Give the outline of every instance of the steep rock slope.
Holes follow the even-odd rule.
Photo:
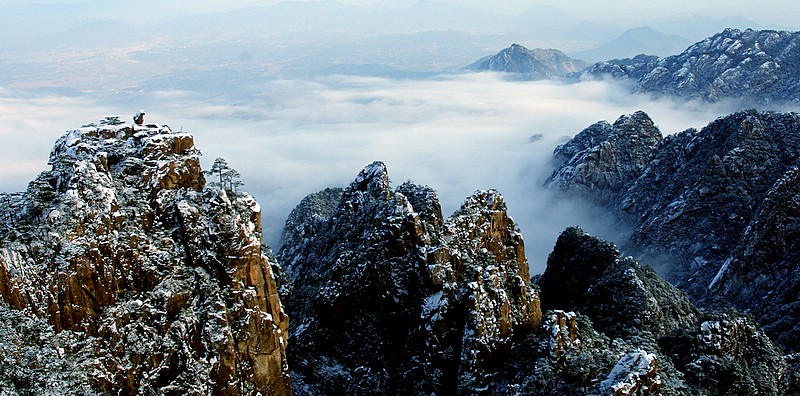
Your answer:
[[[615,198],[601,203],[634,231],[625,245],[625,249],[659,266],[669,279],[688,292],[693,299],[704,304],[733,304],[754,314],[766,327],[770,335],[792,350],[797,348],[797,313],[795,307],[798,278],[794,275],[798,258],[794,245],[796,230],[797,168],[800,151],[800,119],[796,114],[747,111],[720,118],[699,131],[691,129],[665,138],[653,146],[639,175],[620,188],[608,189]],[[630,167],[637,164],[617,163],[613,167]],[[584,180],[572,179],[570,183],[582,184]],[[592,183],[591,188],[608,188]],[[586,185],[567,189],[587,189]],[[566,145],[584,144],[580,140]],[[568,166],[584,166],[580,163]]]
[[[201,394],[243,394],[248,393],[291,394],[285,353],[288,319],[281,307],[269,261],[262,252],[260,206],[249,196],[219,189],[203,190],[205,182],[192,136],[154,125],[132,126],[104,123],[69,131],[57,141],[49,159],[53,169],[39,175],[24,193],[0,194],[0,291],[3,325],[13,330],[3,334],[1,366],[15,368],[1,373],[0,383],[5,391],[60,394],[111,393],[136,394],[170,393]],[[44,363],[31,358],[29,352],[37,350],[56,359]]]
[[[723,296],[748,309],[766,325],[766,331],[780,343],[795,351],[800,350],[800,306],[798,306],[800,285],[800,275],[797,267],[800,262],[800,233],[800,177],[795,165],[777,181],[767,193],[758,211],[744,232],[736,249],[724,262],[709,286],[712,292]]]
[[[554,152],[554,161],[557,168],[553,175],[547,180],[547,185],[596,202],[603,205],[615,202],[626,189],[629,183],[639,176],[649,160],[648,155],[652,146],[662,139],[661,133],[646,113],[639,111],[631,115],[622,115],[612,126],[603,120],[585,129],[568,142],[557,147]]]
[[[648,73],[654,69],[660,60],[658,56],[653,55],[639,54],[632,58],[615,59],[596,63],[579,72],[569,75],[575,79],[584,78],[600,78],[609,76],[617,79],[637,82]]]
[[[615,245],[585,234],[579,228],[570,228],[561,234],[549,258],[546,270],[538,282],[543,293],[542,302],[543,309],[577,310],[591,317],[596,329],[608,335],[621,337],[648,332],[656,336],[664,336],[679,328],[693,325],[697,321],[699,313],[684,294],[661,278],[651,268],[641,265],[630,257],[621,258]],[[627,318],[620,322],[620,317]]]
[[[435,191],[406,182],[392,191],[384,164],[372,163],[344,190],[325,190],[302,200],[287,222],[287,237],[278,253],[294,286],[286,308],[299,326],[291,330],[289,355],[295,394],[487,394],[533,395],[738,394],[751,391],[777,395],[791,393],[793,372],[782,353],[751,320],[734,312],[704,313],[691,304],[685,294],[658,276],[653,270],[629,257],[623,259],[615,246],[571,227],[561,235],[548,261],[547,272],[540,278],[541,294],[528,281],[522,240],[508,215],[502,198],[496,191],[478,191],[451,217],[444,221]],[[305,215],[309,226],[298,226]]]
[[[691,304],[684,293],[659,277],[653,270],[630,257],[622,257],[614,245],[586,234],[578,228],[569,228],[560,235],[548,262],[547,269],[540,279],[542,306],[546,309],[574,310],[588,316],[594,329],[576,338],[590,346],[567,342],[563,353],[577,360],[579,367],[591,370],[608,358],[603,349],[616,352],[616,362],[598,388],[601,394],[648,394],[654,392],[665,394],[781,394],[796,392],[792,384],[793,373],[780,349],[770,341],[753,321],[733,311],[719,313],[701,312]],[[575,326],[578,321],[567,316],[566,327]],[[595,393],[590,387],[587,393]],[[600,335],[591,335],[596,330]]]
[[[715,35],[692,45],[682,53],[655,60],[642,58],[638,61],[620,60],[601,62],[583,72],[583,76],[601,76],[609,74],[615,77],[626,77],[635,79],[635,91],[669,95],[713,101],[728,98],[751,98],[761,102],[771,102],[800,101],[800,32],[727,29]]]
[[[483,191],[469,197],[461,209],[445,223],[435,191],[406,182],[393,191],[390,187],[385,166],[377,162],[366,167],[342,194],[334,211],[308,210],[309,202],[326,196],[330,203],[337,196],[330,194],[317,194],[305,200],[290,217],[294,223],[305,212],[310,225],[304,233],[292,232],[277,253],[293,283],[293,292],[287,303],[287,309],[299,325],[291,330],[290,354],[296,394],[453,393],[472,393],[477,389],[488,389],[514,339],[538,330],[541,318],[537,293],[529,282],[528,268],[521,237],[507,213],[502,196],[493,191]]]
[[[513,44],[495,55],[481,59],[465,67],[464,70],[479,71],[490,71],[512,73],[523,79],[537,80],[558,79],[570,73],[577,72],[585,67],[585,62],[573,59],[562,52],[554,49],[528,49],[518,44]]]

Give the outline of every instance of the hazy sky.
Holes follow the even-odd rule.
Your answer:
[[[696,17],[741,17],[759,24],[797,30],[800,25],[800,2],[774,1],[538,1],[460,1],[451,3],[489,9],[493,12],[463,13],[473,18],[503,13],[506,17],[492,20],[491,32],[480,35],[457,14],[438,30],[437,19],[424,21],[426,32],[412,20],[390,25],[392,12],[374,26],[385,29],[377,39],[373,31],[348,25],[349,15],[332,17],[334,27],[348,26],[348,33],[302,35],[305,27],[289,22],[290,33],[273,31],[259,19],[238,23],[250,14],[214,14],[208,19],[181,16],[196,12],[218,12],[273,3],[251,0],[209,1],[113,1],[39,0],[40,7],[30,7],[34,3],[0,0],[0,40],[16,49],[0,58],[0,191],[21,191],[36,174],[48,168],[47,159],[53,143],[64,131],[115,114],[126,120],[141,107],[147,111],[148,120],[193,133],[207,167],[215,157],[225,157],[264,209],[265,241],[276,244],[287,213],[307,194],[332,186],[346,186],[364,166],[378,159],[386,162],[394,185],[410,179],[438,190],[447,217],[475,190],[495,188],[505,195],[510,212],[522,229],[533,273],[540,272],[557,236],[565,227],[576,224],[600,235],[614,236],[595,212],[553,196],[539,186],[551,170],[548,162],[555,146],[599,119],[612,122],[621,115],[644,109],[666,134],[703,125],[735,109],[725,104],[713,105],[654,99],[629,94],[625,88],[610,82],[586,82],[570,85],[554,82],[509,82],[493,74],[448,75],[421,79],[396,79],[318,74],[317,65],[377,64],[383,68],[421,72],[458,68],[515,42],[535,42],[539,33],[524,30],[529,24],[524,12],[537,8],[531,18],[560,25],[565,19],[586,27],[588,35],[617,35],[626,29],[661,20],[662,25],[697,34]],[[416,2],[342,1],[374,8],[408,6]],[[563,31],[566,45],[597,45],[577,32]],[[542,6],[557,7],[565,12],[555,21],[556,12],[542,14]],[[534,134],[542,134],[543,140],[528,142]],[[323,13],[314,20],[323,24],[328,15]],[[445,12],[450,8],[422,7]],[[595,24],[576,23],[587,19]]]
[[[709,0],[705,1],[687,0],[660,1],[616,0],[542,0],[536,1],[514,0],[500,0],[489,2],[478,0],[453,1],[449,0],[436,0],[429,3],[441,3],[490,10],[494,13],[509,15],[548,6],[563,10],[577,18],[595,21],[604,21],[623,24],[645,24],[653,20],[678,15],[702,15],[718,18],[737,16],[748,18],[765,25],[774,25],[793,30],[800,28],[800,2],[781,0],[766,0],[755,2],[748,0]],[[167,1],[145,0],[120,0],[104,2],[93,0],[39,0],[23,2],[5,0],[0,2],[0,7],[18,7],[31,4],[52,5],[71,5],[84,7],[89,12],[95,9],[97,4],[104,4],[103,9],[117,9],[129,11],[133,6],[141,12],[135,15],[118,15],[122,19],[133,20],[137,19],[158,18],[160,13],[181,12],[185,13],[226,11],[249,6],[267,6],[277,4],[281,1],[243,0],[173,0]],[[339,0],[337,3],[375,8],[386,7],[397,8],[421,2],[417,0],[394,0],[390,1],[372,0]],[[295,1],[309,3],[326,1]],[[86,7],[87,3],[93,7]]]
[[[541,0],[537,1],[519,0],[500,0],[489,2],[481,0],[437,0],[433,2],[461,5],[492,10],[501,13],[510,13],[523,11],[539,5],[548,5],[563,9],[583,18],[592,19],[607,19],[625,21],[637,20],[643,22],[657,17],[680,14],[699,14],[723,17],[737,15],[751,18],[759,22],[800,26],[800,3],[786,0],[767,0],[756,2],[749,0],[707,0],[703,1],[691,0],[656,1],[624,0]],[[156,3],[165,8],[192,11],[216,11],[227,10],[249,6],[260,6],[276,4],[280,1],[244,0],[204,0],[172,0]],[[339,3],[363,6],[388,6],[395,7],[416,3],[418,0],[338,0]],[[84,0],[36,0],[41,4],[81,4],[91,2]],[[148,4],[148,1],[132,1],[118,0],[114,3]]]
[[[488,2],[481,0],[437,0],[432,2],[453,4],[491,10],[498,13],[506,14],[520,12],[542,5],[552,6],[569,12],[577,17],[592,20],[605,20],[623,23],[644,23],[660,17],[695,14],[719,17],[742,16],[767,25],[773,24],[800,30],[800,2],[783,0],[767,0],[755,2],[751,0],[684,0],[662,1],[618,0],[541,0],[537,1],[515,0],[500,0]],[[168,9],[191,11],[215,11],[228,10],[248,6],[260,6],[276,4],[280,1],[242,0],[204,0],[173,0],[169,1],[153,3]],[[395,7],[417,3],[417,0],[394,0],[390,1],[372,0],[338,0],[339,3],[363,6],[380,7],[384,6]],[[39,0],[38,3],[52,3],[75,4],[88,3],[84,0]],[[147,1],[129,1],[119,0],[115,3],[149,4]]]

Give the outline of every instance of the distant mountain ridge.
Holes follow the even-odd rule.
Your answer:
[[[650,59],[644,62],[634,62],[630,59],[614,60],[596,63],[581,73],[583,78],[608,76],[635,79],[634,91],[712,101],[716,101],[728,98],[751,98],[760,103],[800,101],[800,32],[728,29],[692,45],[682,53],[658,59]]]
[[[582,61],[573,59],[561,51],[554,49],[528,49],[516,43],[494,55],[481,59],[465,67],[464,70],[481,71],[489,71],[513,73],[524,79],[538,80],[547,79],[557,79],[569,73],[577,72],[587,65]]]
[[[759,103],[771,103],[800,102],[800,32],[748,29],[743,31],[729,28],[690,46],[681,53],[665,57],[649,54],[640,54],[630,58],[615,59],[598,62],[583,69],[583,61],[574,59],[555,49],[538,49],[530,50],[518,44],[514,44],[494,55],[479,60],[461,69],[473,71],[492,71],[509,73],[515,78],[527,80],[560,79],[571,81],[608,77],[633,83],[632,92],[671,96],[713,102],[728,99],[744,100]],[[648,28],[629,30],[617,43],[624,52],[624,41],[653,39],[656,43],[660,41],[656,32]]]
[[[615,39],[597,48],[573,53],[570,54],[575,58],[593,62],[611,59],[618,59],[629,58],[639,54],[666,56],[680,52],[692,44],[691,40],[679,36],[662,33],[648,26],[643,26],[637,28],[629,29]]]

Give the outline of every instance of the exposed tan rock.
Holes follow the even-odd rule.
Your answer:
[[[168,128],[131,127],[123,125],[85,128],[67,132],[56,144],[49,160],[54,169],[39,176],[24,195],[11,197],[25,203],[23,213],[6,213],[21,219],[16,229],[0,229],[0,298],[12,308],[29,310],[48,319],[56,331],[83,334],[95,359],[86,362],[92,387],[106,393],[137,393],[244,394],[290,395],[291,391],[286,355],[288,318],[282,309],[270,263],[262,252],[260,207],[249,195],[203,190],[205,182],[192,135],[171,133]]]
[[[573,347],[580,347],[580,342],[578,335],[577,318],[575,312],[567,312],[559,310],[555,310],[549,315],[548,320],[544,323],[546,332],[550,334],[550,349],[556,355],[562,354],[566,348]]]

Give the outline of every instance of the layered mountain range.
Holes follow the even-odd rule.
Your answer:
[[[798,331],[797,292],[800,282],[797,276],[799,214],[798,163],[800,156],[800,117],[793,113],[759,112],[752,110],[721,117],[701,130],[691,129],[664,137],[646,114],[641,112],[621,117],[612,125],[603,121],[589,127],[555,150],[556,170],[548,181],[549,185],[568,194],[581,196],[608,210],[617,219],[619,226],[633,230],[623,249],[656,266],[670,280],[688,293],[692,300],[704,306],[733,305],[752,314],[764,326],[768,334],[790,351],[798,351]]]
[[[637,27],[624,32],[617,38],[595,49],[581,51],[570,54],[573,57],[592,62],[602,61],[609,59],[621,59],[626,58],[634,54],[648,54],[660,56],[668,56],[672,54],[679,53],[693,43],[689,40],[679,36],[671,35],[660,32],[648,26]]]
[[[688,47],[679,54],[663,57],[641,54],[634,57],[599,62],[573,73],[566,66],[575,67],[583,62],[568,58],[549,57],[560,61],[545,62],[541,51],[555,50],[527,50],[515,44],[494,56],[479,61],[469,66],[470,70],[501,71],[531,79],[562,79],[569,81],[591,78],[613,78],[631,84],[634,92],[694,99],[712,102],[727,99],[738,99],[764,103],[800,102],[800,32],[727,29]]]
[[[444,220],[435,191],[407,182],[392,190],[386,167],[378,161],[366,167],[346,189],[327,189],[306,197],[288,218],[278,260],[286,265],[285,309],[298,326],[290,329],[289,355],[295,394],[617,394],[736,394],[754,391],[780,395],[794,390],[794,367],[752,320],[733,311],[699,311],[683,292],[631,257],[622,257],[615,246],[570,227],[559,237],[544,274],[533,284],[528,277],[523,240],[507,212],[503,198],[497,191],[477,191],[449,218]]]
[[[128,125],[113,117],[66,132],[55,144],[49,159],[51,170],[41,173],[24,192],[0,194],[0,390],[4,394],[505,394],[797,394],[800,390],[797,252],[800,248],[800,115],[750,110],[721,117],[704,128],[664,136],[650,117],[642,111],[593,124],[555,149],[548,187],[606,210],[620,229],[631,231],[618,247],[571,226],[558,237],[544,273],[531,280],[523,239],[498,190],[476,190],[451,217],[444,216],[435,190],[409,181],[392,188],[384,163],[368,164],[345,189],[334,187],[306,196],[288,217],[276,257],[262,242],[260,205],[246,193],[225,186],[221,169],[202,170],[193,137],[158,125]],[[644,56],[595,64],[583,74],[635,80],[635,90],[711,100],[748,96],[760,101],[796,100],[796,33],[727,30],[668,58]],[[517,45],[472,67],[483,70],[509,70],[531,79],[554,78],[577,70],[577,63],[555,51],[531,51]],[[205,174],[221,181],[206,184]]]
[[[750,317],[728,310],[698,309],[686,294],[644,264],[622,254],[616,246],[572,227],[558,237],[544,274],[531,281],[522,237],[497,190],[476,191],[449,219],[443,216],[436,191],[407,181],[393,189],[384,163],[376,162],[365,167],[347,188],[332,188],[307,196],[289,216],[275,261],[261,242],[260,207],[248,194],[205,182],[192,136],[163,127],[104,124],[69,131],[57,141],[50,158],[52,168],[35,179],[24,193],[3,194],[0,258],[0,385],[5,393],[64,394],[530,394],[788,394],[798,391],[796,359],[783,353]],[[657,147],[672,138],[660,138],[643,112],[609,126],[600,125],[557,150],[563,166],[574,164],[595,146],[647,146],[652,139]],[[733,261],[715,284],[732,290],[740,265]],[[648,172],[632,165],[611,186],[627,185]],[[770,188],[774,200],[786,195],[792,183]],[[640,156],[621,156],[597,156],[637,162]],[[618,198],[610,191],[601,201],[610,206]],[[765,236],[772,228],[764,226],[747,231]],[[771,217],[788,224],[791,213]],[[749,114],[767,119],[792,116]],[[564,182],[565,192],[578,183]]]

